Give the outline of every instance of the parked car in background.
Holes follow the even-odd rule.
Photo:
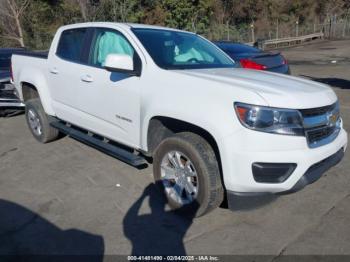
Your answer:
[[[0,48],[0,116],[10,116],[18,113],[23,111],[24,105],[18,98],[17,92],[13,85],[10,83],[11,73],[11,58],[13,54],[20,54],[26,52],[26,50],[22,48]]]
[[[249,69],[262,70],[278,73],[286,74],[290,74],[290,69],[286,59],[278,52],[267,52],[257,48],[244,44],[225,41],[218,41],[214,42],[217,46],[230,56],[231,58],[240,63],[241,67]]]
[[[27,51],[23,48],[0,48],[0,80],[6,78],[10,79],[10,70],[11,60],[12,54],[17,53],[22,53]]]

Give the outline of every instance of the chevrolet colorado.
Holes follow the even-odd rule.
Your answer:
[[[329,86],[300,78],[268,72],[238,68],[235,62],[216,46],[197,34],[168,28],[136,24],[108,23],[84,23],[60,27],[55,36],[48,55],[28,54],[14,55],[12,59],[13,79],[21,99],[26,105],[26,120],[33,135],[38,141],[45,143],[56,139],[61,132],[90,145],[134,166],[142,165],[152,156],[154,178],[163,189],[172,208],[191,207],[191,203],[198,202],[197,216],[203,215],[220,205],[226,195],[230,206],[234,195],[277,194],[296,191],[317,180],[325,171],[339,162],[343,156],[347,145],[347,135],[340,116],[338,98]]]

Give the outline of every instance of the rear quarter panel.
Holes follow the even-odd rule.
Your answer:
[[[13,72],[14,84],[19,94],[21,100],[23,101],[23,92],[22,88],[24,83],[28,83],[36,87],[40,97],[43,106],[46,113],[50,115],[55,115],[51,102],[51,97],[49,88],[48,83],[48,60],[46,59],[28,56],[20,55],[12,55],[12,68]]]

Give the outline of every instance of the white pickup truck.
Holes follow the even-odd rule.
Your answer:
[[[45,143],[56,139],[61,132],[90,145],[134,166],[146,164],[146,159],[153,159],[154,178],[162,187],[172,208],[191,207],[192,202],[198,204],[197,216],[203,215],[221,204],[226,194],[230,206],[234,195],[245,195],[276,194],[294,192],[315,181],[328,169],[340,161],[347,147],[347,133],[343,128],[337,97],[329,86],[296,77],[240,68],[235,62],[208,40],[196,34],[173,29],[137,24],[103,23],[86,23],[60,27],[55,36],[48,55],[14,55],[12,59],[13,79],[21,99],[26,105],[26,119],[31,132],[38,141]]]

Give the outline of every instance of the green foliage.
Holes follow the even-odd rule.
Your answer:
[[[312,28],[314,23],[323,23],[331,16],[337,14],[337,17],[346,16],[350,8],[350,0],[31,0],[29,5],[20,19],[24,34],[24,43],[30,48],[43,50],[47,49],[57,28],[62,25],[87,21],[109,21],[142,23],[162,25],[196,32],[212,39],[234,39],[240,41],[250,41],[251,25],[253,23],[257,37],[290,36],[295,32],[295,25],[298,20],[300,28]],[[0,38],[0,46],[6,46],[19,45],[16,41]],[[0,25],[0,36],[3,29]]]
[[[125,22],[137,22],[138,15],[137,4],[138,1],[134,0],[101,0],[99,4],[97,21],[98,20],[102,21]]]
[[[45,1],[36,0],[32,0],[28,8],[22,21],[23,29],[24,27],[25,37],[24,35],[25,42],[28,47],[37,49],[44,50],[48,48],[51,40],[57,28],[61,23],[58,18],[57,12],[58,10],[58,6],[54,6],[49,4],[49,2]]]
[[[207,29],[210,23],[210,19],[212,14],[212,1],[208,0],[194,0],[190,1],[184,0],[163,0],[163,8],[166,12],[165,25],[172,27],[181,29],[188,30],[200,33],[204,33]]]

